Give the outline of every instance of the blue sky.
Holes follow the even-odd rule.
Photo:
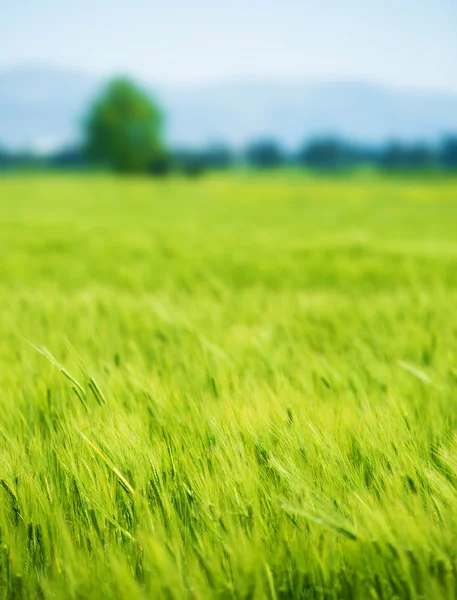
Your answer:
[[[158,83],[199,83],[203,81],[252,78],[261,79],[270,78],[324,80],[331,78],[368,80],[398,86],[457,90],[457,0],[264,0],[227,0],[223,2],[207,0],[57,0],[0,0],[2,4],[0,24],[0,68],[23,64],[38,64],[69,67],[105,75],[124,71]]]

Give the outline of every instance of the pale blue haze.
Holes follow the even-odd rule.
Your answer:
[[[169,0],[162,2],[143,0],[15,0],[0,0],[0,69],[26,64],[77,68],[83,72],[104,75],[122,71],[162,84],[272,78],[310,80],[342,79],[363,80],[390,85],[440,90],[457,90],[457,0],[323,0],[319,1],[299,0],[233,0],[225,2],[213,2],[209,0]]]

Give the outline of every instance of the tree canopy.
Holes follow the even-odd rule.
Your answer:
[[[143,91],[128,79],[116,78],[108,83],[92,106],[85,124],[86,142],[86,149],[89,155],[95,160],[109,165],[117,171],[125,173],[136,173],[147,172],[156,161],[165,154],[162,140],[163,118],[162,112],[155,102]]]

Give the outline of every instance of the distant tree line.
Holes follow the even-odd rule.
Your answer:
[[[242,166],[255,169],[273,169],[285,166],[293,166],[316,171],[337,173],[349,171],[364,165],[390,172],[444,170],[457,172],[457,135],[450,135],[437,146],[418,143],[410,144],[395,142],[375,147],[352,143],[335,137],[322,137],[307,141],[296,151],[287,151],[276,139],[260,139],[252,142],[244,150],[235,151],[223,144],[214,144],[202,149],[171,149],[166,147],[163,136],[163,113],[153,99],[128,79],[118,78],[110,81],[91,107],[84,123],[83,140],[80,146],[60,150],[45,156],[38,156],[28,152],[15,153],[0,149],[0,169],[29,168],[44,168],[68,170],[110,169],[123,174],[138,173],[163,176],[174,172],[196,177],[206,171],[228,169],[235,166]]]
[[[257,141],[249,146],[244,155],[247,165],[257,168],[276,168],[286,165],[293,165],[317,171],[345,172],[363,166],[371,166],[387,171],[407,171],[448,170],[457,171],[457,135],[446,137],[441,144],[435,146],[424,144],[409,144],[398,142],[392,142],[376,146],[370,146],[353,143],[333,137],[316,138],[306,142],[296,152],[287,152],[274,140]]]
[[[175,149],[163,150],[153,156],[140,168],[136,168],[133,172],[148,173],[153,176],[164,176],[171,173],[179,173],[190,176],[198,176],[207,171],[226,170],[235,167],[245,167],[260,170],[276,169],[288,166],[322,172],[342,173],[366,166],[370,166],[386,172],[457,171],[457,135],[447,137],[441,144],[434,146],[423,144],[409,144],[394,142],[375,147],[359,145],[329,137],[310,140],[295,152],[284,149],[279,142],[270,139],[254,141],[241,151],[236,151],[225,145],[212,145],[202,149]],[[93,159],[82,146],[62,149],[43,156],[29,152],[15,152],[0,149],[0,169],[7,170],[18,168],[65,170],[84,170],[106,168],[104,163]],[[120,169],[120,172],[131,172],[127,170]]]

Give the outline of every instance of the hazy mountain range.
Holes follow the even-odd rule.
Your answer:
[[[165,86],[143,83],[162,105],[167,117],[166,136],[173,145],[197,146],[213,142],[225,142],[236,146],[258,137],[274,137],[287,146],[295,146],[313,136],[330,134],[373,144],[392,139],[433,142],[445,134],[457,131],[457,93],[391,89],[368,83],[339,81],[319,83],[302,82],[240,81],[190,86]],[[104,81],[91,75],[70,70],[28,67],[18,67],[0,71],[0,146],[13,147],[31,147],[44,149],[67,144],[77,139],[81,121],[90,102]]]

